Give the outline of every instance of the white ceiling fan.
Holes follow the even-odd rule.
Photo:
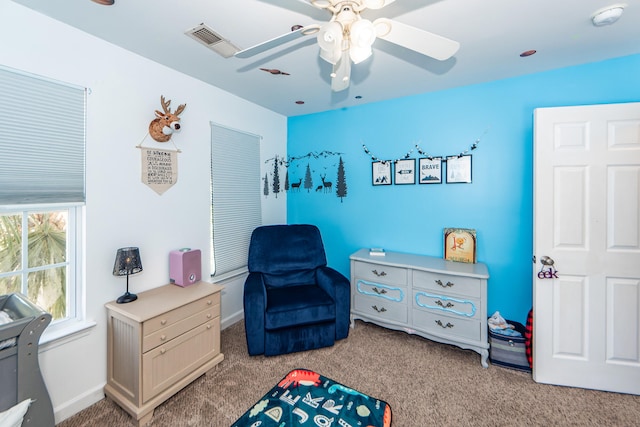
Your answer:
[[[333,13],[330,21],[324,24],[313,24],[302,27],[234,54],[239,58],[248,58],[301,37],[316,34],[321,58],[333,64],[332,81],[332,91],[342,91],[349,87],[351,67],[351,62],[357,64],[371,56],[374,41],[379,38],[438,60],[446,60],[453,56],[458,50],[460,46],[458,42],[387,18],[379,18],[372,22],[361,17],[361,12],[367,9],[380,9],[396,0],[310,0],[310,2],[299,0],[321,9],[325,9]]]

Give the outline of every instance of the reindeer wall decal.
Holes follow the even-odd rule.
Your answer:
[[[323,184],[324,190],[324,192],[332,192],[332,182],[328,181],[325,181],[326,175],[327,174],[323,175],[325,176],[321,175],[321,179]]]
[[[156,119],[150,122],[149,127],[149,135],[155,140],[159,142],[168,142],[175,131],[179,131],[181,127],[179,116],[185,108],[186,104],[179,105],[175,112],[171,112],[170,107],[171,100],[166,101],[163,95],[161,98],[161,103],[164,113],[157,110],[155,111]]]

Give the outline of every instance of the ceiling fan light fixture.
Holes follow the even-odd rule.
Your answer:
[[[369,58],[372,54],[372,50],[371,46],[361,47],[352,45],[349,51],[350,57],[354,64],[357,64]]]
[[[595,12],[592,16],[592,21],[593,25],[598,27],[610,25],[618,21],[624,12],[625,4],[617,4],[599,10]]]
[[[352,43],[357,45],[361,47],[370,46],[373,44],[376,38],[376,30],[372,22],[368,20],[364,19],[360,19],[352,24],[350,28],[350,34]]]
[[[350,33],[350,39],[351,43],[350,50],[350,56],[352,61],[356,64],[358,64],[372,55],[372,45],[376,38],[376,31],[371,21],[362,19],[351,24]]]
[[[320,56],[328,62],[334,64],[341,58],[341,50],[343,42],[343,34],[342,25],[336,21],[331,21],[320,28],[317,37],[318,44],[320,48]]]

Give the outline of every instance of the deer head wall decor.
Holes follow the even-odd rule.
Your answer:
[[[185,108],[186,104],[179,105],[175,112],[171,112],[170,107],[171,100],[166,101],[163,95],[161,97],[161,103],[164,113],[157,110],[155,112],[156,117],[149,125],[149,135],[155,140],[159,142],[165,142],[169,141],[173,133],[181,128],[179,116]]]

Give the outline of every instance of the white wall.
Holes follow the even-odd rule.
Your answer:
[[[203,252],[203,277],[209,276],[209,227],[210,121],[263,136],[262,143],[262,158],[286,154],[286,118],[228,93],[121,49],[7,0],[0,0],[0,64],[66,82],[90,88],[87,105],[87,155],[86,266],[85,272],[87,319],[95,321],[97,326],[69,342],[48,348],[40,354],[41,367],[53,402],[57,423],[103,397],[102,390],[106,380],[106,318],[104,304],[118,297],[124,290],[125,280],[112,276],[112,271],[116,248],[130,245],[140,247],[144,271],[130,279],[131,291],[136,293],[168,283],[168,252],[182,247],[200,248]],[[179,178],[177,184],[161,196],[141,183],[140,151],[135,147],[142,141],[155,109],[160,109],[160,94],[172,100],[172,107],[185,102],[187,106],[182,116],[182,131],[172,139],[182,152],[178,157]],[[229,283],[222,296],[222,321],[224,326],[242,316],[242,282]],[[264,223],[286,223],[286,197],[262,199]]]

